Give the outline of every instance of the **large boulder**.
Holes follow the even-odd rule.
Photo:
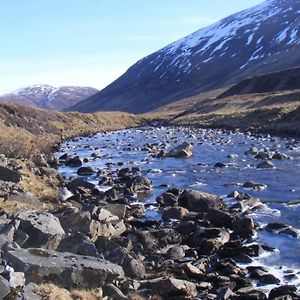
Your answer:
[[[48,212],[38,212],[27,210],[21,212],[17,214],[17,219],[20,223],[19,224],[18,230],[28,235],[28,238],[22,246],[22,247],[26,248],[33,247],[38,247],[50,249],[56,249],[61,240],[65,233],[62,227],[58,218]]]
[[[47,281],[63,287],[70,288],[78,286],[89,288],[98,288],[106,282],[120,277],[124,277],[124,273],[122,267],[103,259],[93,257],[76,255],[67,252],[63,253],[39,248],[31,248],[29,249],[17,249],[6,252],[4,256],[9,265],[13,267],[16,271],[25,273],[26,281],[39,284]]]
[[[193,152],[193,145],[187,142],[185,142],[170,150],[167,154],[167,156],[171,157],[180,158],[184,157],[188,157],[192,156]]]
[[[95,187],[95,185],[87,181],[80,178],[77,178],[69,182],[67,186],[68,190],[69,190],[73,193],[75,193],[78,189],[83,188],[90,189],[88,190],[93,190]]]
[[[6,167],[0,165],[0,180],[2,181],[6,181],[10,182],[19,183],[21,180],[21,175],[16,171],[10,169]]]
[[[213,208],[217,209],[222,208],[224,207],[224,203],[221,198],[216,195],[211,194],[194,190],[184,190],[184,191],[180,196],[178,200],[178,204],[181,206],[186,208],[191,211],[200,212],[208,212],[210,208],[211,209]]]

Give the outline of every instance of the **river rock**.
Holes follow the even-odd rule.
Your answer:
[[[103,259],[93,257],[76,255],[69,253],[62,253],[45,249],[33,248],[28,249],[21,249],[11,250],[5,253],[5,258],[9,264],[18,272],[24,272],[26,277],[27,282],[33,282],[39,284],[45,282],[52,282],[57,285],[68,288],[79,286],[89,288],[97,288],[102,285],[108,280],[112,280],[120,277],[124,277],[124,271],[121,267]]]
[[[65,160],[65,164],[66,166],[75,167],[81,167],[83,163],[81,158],[78,156],[73,157],[67,158],[66,162]]]
[[[186,208],[180,207],[171,207],[173,208],[168,208],[164,209],[162,216],[162,218],[166,220],[170,219],[174,219],[181,220],[185,218],[189,213],[189,212]]]
[[[279,297],[286,296],[291,296],[293,300],[294,299],[300,299],[300,295],[298,294],[297,293],[297,289],[295,286],[291,285],[285,285],[278,287],[274,288],[270,291],[269,298],[271,300],[272,300]]]
[[[56,249],[62,238],[65,233],[62,227],[58,218],[48,212],[37,212],[28,210],[18,213],[17,218],[20,223],[18,229],[28,235],[29,237],[26,241],[22,246],[26,248],[33,247],[40,247],[50,249]]]
[[[131,191],[135,192],[151,190],[152,188],[152,183],[149,179],[144,176],[140,175],[138,175],[133,177],[127,182],[127,186]]]
[[[188,157],[192,156],[193,152],[193,145],[187,142],[185,142],[180,145],[174,148],[167,153],[167,156],[171,157],[180,158]]]
[[[156,279],[150,280],[142,282],[142,287],[144,287],[151,290],[151,294],[165,296],[167,300],[168,298],[166,297],[181,297],[179,296],[195,297],[197,294],[197,287],[195,283],[188,281],[179,279],[171,278],[158,278]]]
[[[10,169],[6,167],[0,165],[0,179],[1,181],[5,181],[9,182],[18,183],[20,182],[22,178],[20,174],[16,171]]]
[[[82,167],[77,170],[77,174],[81,176],[89,176],[94,174],[95,172],[95,171],[92,167],[88,166],[84,167]]]
[[[57,246],[57,251],[62,252],[69,252],[80,255],[84,255],[96,257],[99,257],[99,254],[96,248],[96,247],[90,240],[87,236],[79,232],[74,233],[62,239],[58,247]]]
[[[264,161],[260,163],[257,165],[257,168],[262,169],[274,169],[275,167],[275,166],[272,162],[268,161]]]
[[[95,187],[95,185],[87,181],[80,178],[76,178],[68,183],[67,185],[68,191],[69,189],[72,193],[76,193],[77,190],[81,188],[85,188],[91,190],[93,190]]]
[[[184,191],[180,196],[178,200],[178,204],[181,206],[186,208],[191,211],[200,212],[207,212],[209,209],[216,208],[216,209],[224,207],[224,204],[221,198],[215,195],[204,192],[202,192],[194,190],[184,190]]]

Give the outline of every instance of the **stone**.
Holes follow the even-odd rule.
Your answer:
[[[258,152],[255,156],[256,159],[270,159],[271,157],[269,153],[268,152],[260,151],[262,152]]]
[[[162,196],[157,197],[156,201],[160,206],[165,207],[169,206],[172,207],[177,205],[178,200],[178,196],[173,194],[174,193],[167,192],[161,195]]]
[[[9,265],[13,267],[18,272],[25,272],[26,282],[33,282],[37,284],[49,281],[59,286],[70,288],[75,287],[79,285],[84,288],[96,288],[104,284],[107,279],[112,280],[124,277],[124,271],[121,267],[103,259],[86,256],[82,256],[66,252],[62,253],[45,249],[35,248],[31,248],[29,249],[17,249],[7,251],[4,256]]]
[[[4,248],[7,245],[13,242],[14,240],[15,228],[13,225],[9,224],[4,224],[0,225],[0,250]]]
[[[165,296],[166,297],[180,297],[178,296],[195,297],[197,294],[197,286],[195,283],[185,280],[178,279],[172,278],[158,278],[156,279],[150,280],[143,282],[141,282],[143,287],[147,288],[151,290],[152,294]]]
[[[82,167],[77,170],[77,174],[81,176],[87,176],[92,175],[96,172],[95,171],[92,167],[89,166],[85,166],[87,167]]]
[[[180,145],[174,148],[167,153],[167,156],[172,157],[178,158],[191,157],[193,153],[193,145],[187,142],[185,142]]]
[[[216,208],[216,209],[225,207],[224,206],[224,204],[221,198],[215,195],[204,192],[202,192],[194,190],[184,190],[184,191],[180,196],[178,200],[178,204],[181,206],[186,208],[191,211],[200,212],[207,212],[209,209]]]
[[[286,154],[282,153],[275,153],[272,157],[272,159],[279,160],[283,160],[288,159],[288,156]]]
[[[246,217],[239,220],[234,224],[233,228],[235,233],[239,236],[243,238],[248,238],[254,235],[255,233],[255,226],[254,221],[250,218]]]
[[[137,175],[137,176],[132,177],[127,184],[127,186],[131,191],[135,192],[151,190],[152,188],[152,183],[149,179],[144,176],[141,175]]]
[[[222,227],[231,228],[233,223],[235,222],[238,217],[237,215],[228,211],[217,209],[210,209],[208,212],[207,216],[212,225],[216,227]]]
[[[1,181],[5,181],[9,182],[18,183],[20,182],[22,178],[20,174],[16,171],[10,169],[6,167],[0,165],[0,179]]]
[[[162,217],[164,220],[173,219],[181,220],[185,218],[189,213],[189,212],[186,208],[180,207],[175,207],[171,208],[164,209],[162,216]]]
[[[7,296],[10,292],[10,285],[8,281],[1,276],[0,277],[0,299],[4,299],[6,295]]]
[[[70,252],[75,254],[91,256],[95,257],[99,257],[99,254],[96,248],[96,247],[90,240],[87,236],[79,232],[74,233],[62,239],[59,245],[56,250],[60,252]]]
[[[228,167],[228,165],[222,162],[219,162],[215,164],[214,167],[217,168],[224,168]]]
[[[185,252],[182,247],[183,246],[174,246],[170,248],[169,248],[167,252],[167,257],[170,259],[175,260],[175,261],[180,259],[184,257],[185,256]]]
[[[83,163],[81,158],[78,156],[74,156],[76,157],[71,157],[66,159],[65,164],[66,166],[75,167],[81,167]]]
[[[269,223],[265,226],[265,230],[269,231],[270,232],[283,230],[288,228],[288,226],[282,223],[278,222],[271,222],[273,223]]]
[[[234,294],[230,288],[223,288],[223,290],[222,288],[218,294],[217,299],[218,300],[226,300],[231,299],[231,298]]]
[[[58,218],[48,212],[37,212],[28,210],[18,213],[17,218],[20,222],[18,229],[28,235],[29,237],[26,242],[21,246],[25,248],[34,247],[39,247],[51,249],[56,249],[62,238],[65,233],[62,227]]]
[[[105,296],[109,298],[109,299],[118,300],[126,300],[129,298],[125,296],[119,288],[114,285],[110,283],[105,285],[104,284],[103,291],[103,296]]]
[[[139,260],[134,258],[129,255],[127,256],[126,256],[122,264],[122,266],[126,276],[131,277],[129,278],[141,279],[144,277],[146,272],[144,264]]]
[[[95,185],[91,183],[80,178],[76,178],[68,183],[67,185],[68,191],[69,189],[72,193],[76,193],[76,191],[80,188],[87,188],[85,189],[93,190],[95,187]]]
[[[35,289],[36,290],[38,286],[34,283],[32,282],[28,284],[23,288],[22,298],[23,296],[22,300],[42,300],[42,297],[35,293]]]
[[[263,189],[267,187],[267,185],[263,184],[250,181],[248,181],[244,183],[243,186],[245,188],[259,189]]]
[[[298,230],[294,228],[291,227],[284,229],[278,232],[281,234],[284,234],[292,237],[297,238],[300,236],[300,234],[299,230]]]
[[[274,169],[275,167],[275,166],[272,162],[268,161],[264,161],[260,163],[257,165],[257,168],[262,169]]]
[[[193,265],[191,265],[193,264],[189,262],[183,265],[183,269],[186,273],[189,276],[193,277],[197,277],[201,275],[202,273],[203,275],[203,271],[197,267]]]
[[[282,285],[284,286],[277,287],[272,289],[269,294],[269,299],[272,300],[278,297],[285,296],[291,296],[296,298],[294,299],[299,299],[299,295],[297,295],[297,289],[295,286],[291,285]]]

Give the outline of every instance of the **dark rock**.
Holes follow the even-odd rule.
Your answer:
[[[220,162],[217,163],[213,166],[216,168],[224,168],[228,167],[228,165],[224,163]]]
[[[255,233],[255,225],[252,219],[247,217],[239,220],[233,226],[235,234],[243,238],[247,238],[253,236]]]
[[[157,198],[156,200],[159,205],[163,207],[167,207],[168,206],[172,207],[177,205],[178,201],[178,195],[174,195],[173,193],[167,192],[158,197]]]
[[[269,298],[271,300],[272,300],[278,297],[285,296],[289,296],[294,297],[291,299],[299,299],[300,297],[297,293],[297,289],[295,286],[289,285],[285,285],[278,287],[274,288],[270,291]]]
[[[148,190],[151,190],[152,188],[152,183],[149,179],[144,176],[140,175],[138,175],[133,177],[128,181],[127,186],[131,191],[136,192]]]
[[[218,293],[217,300],[227,300],[232,298],[230,297],[234,295],[234,294],[230,288],[225,288],[223,289]]]
[[[215,195],[203,192],[192,190],[185,190],[180,196],[178,200],[179,205],[186,208],[191,211],[202,212],[206,212],[210,209],[215,208],[223,208],[224,204],[221,198]]]
[[[109,298],[109,299],[116,300],[127,300],[128,298],[128,297],[124,295],[120,289],[114,285],[110,283],[105,285],[104,284],[103,291],[103,296],[105,296]]]
[[[35,212],[30,210],[18,213],[17,218],[20,222],[18,229],[28,235],[29,237],[26,241],[22,246],[26,248],[33,247],[40,247],[50,249],[56,249],[62,238],[65,233],[60,223],[59,219],[50,213],[46,212]]]
[[[257,168],[262,169],[274,169],[275,167],[275,166],[272,162],[268,161],[264,161],[260,163],[257,165]]]
[[[67,166],[74,167],[78,167],[82,166],[82,162],[83,163],[81,158],[78,156],[73,157],[67,158],[66,162],[65,160],[65,165]]]
[[[272,232],[272,231],[276,231],[283,230],[287,228],[288,228],[288,226],[282,223],[278,222],[273,222],[271,223],[270,223],[265,226],[265,230]]]
[[[266,185],[250,181],[248,181],[244,183],[243,186],[245,188],[261,189],[266,187]]]
[[[58,247],[57,246],[57,251],[62,252],[69,252],[80,255],[84,255],[96,257],[99,257],[99,254],[95,246],[90,240],[87,236],[79,232],[68,236],[62,239]]]
[[[284,160],[289,158],[288,157],[286,154],[282,153],[275,153],[272,157],[272,159],[280,160]]]
[[[210,209],[207,216],[212,225],[216,227],[222,227],[231,228],[234,222],[237,220],[238,216],[234,214],[224,210],[216,209]]]
[[[174,246],[170,248],[167,253],[167,258],[170,259],[174,260],[178,260],[184,257],[185,256],[185,252],[181,246]]]
[[[81,176],[87,176],[92,175],[96,172],[95,171],[92,167],[89,166],[85,166],[87,167],[82,167],[77,170],[77,174]]]
[[[145,267],[141,261],[132,257],[128,255],[124,260],[122,264],[123,270],[124,268],[125,275],[131,278],[135,278],[140,279],[144,277],[146,272]]]
[[[87,181],[80,178],[76,178],[68,183],[67,187],[72,193],[76,193],[77,190],[81,188],[85,188],[90,190],[91,192],[95,187],[95,185]]]
[[[181,220],[185,218],[189,213],[189,212],[186,208],[180,207],[172,207],[174,208],[170,208],[164,209],[164,210],[162,214],[162,218],[166,220],[170,219],[174,219]]]
[[[20,174],[16,171],[10,169],[6,167],[0,165],[0,180],[3,181],[18,183],[20,182],[22,178]]]
[[[78,286],[89,288],[95,288],[100,286],[108,279],[112,280],[120,277],[124,277],[124,273],[122,267],[109,262],[106,260],[92,257],[76,255],[69,253],[62,253],[45,249],[31,248],[29,249],[25,249],[11,250],[5,253],[5,258],[9,264],[11,266],[17,271],[25,273],[26,279],[29,282],[33,282],[38,284],[49,281],[60,286],[70,288]]]
[[[294,228],[290,227],[279,231],[280,234],[284,234],[295,238],[298,238],[300,235],[298,230]]]

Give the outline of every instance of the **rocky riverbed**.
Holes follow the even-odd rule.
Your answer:
[[[299,253],[300,173],[300,142],[296,139],[246,133],[185,128],[143,128],[131,130],[125,130],[67,141],[56,154],[61,180],[64,186],[61,190],[62,196],[49,210],[26,209],[16,212],[2,212],[0,218],[0,245],[2,249],[2,266],[0,280],[0,298],[6,295],[12,299],[42,299],[37,290],[38,285],[47,282],[69,289],[81,287],[87,289],[98,288],[103,298],[114,299],[299,299],[300,267]],[[17,180],[17,171],[13,174],[8,171],[6,180]]]

